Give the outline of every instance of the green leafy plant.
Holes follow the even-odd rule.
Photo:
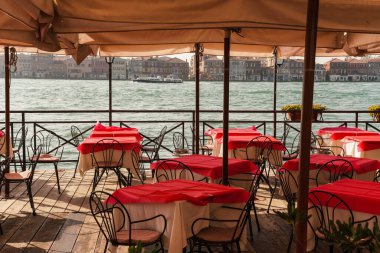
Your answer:
[[[368,107],[368,110],[371,111],[369,114],[374,120],[379,121],[380,121],[380,105],[372,105]]]
[[[363,225],[362,223],[354,223],[350,218],[347,222],[342,222],[338,220],[334,222],[330,220],[329,222],[330,226],[330,230],[324,229],[320,230],[329,242],[337,245],[344,253],[348,253],[356,251],[364,250],[368,250],[372,252],[379,248],[380,231],[377,223],[374,222],[373,230],[369,229],[368,222]]]
[[[138,242],[137,245],[133,246],[129,246],[128,251],[128,253],[141,253],[143,252],[143,248],[141,242]],[[152,253],[157,253],[158,251],[157,249],[158,245],[155,245],[155,249],[153,249],[153,250],[149,252]]]

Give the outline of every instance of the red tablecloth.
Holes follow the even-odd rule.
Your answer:
[[[328,127],[318,130],[317,133],[319,135],[330,134],[330,140],[340,140],[347,136],[362,136],[379,135],[378,133],[370,131],[363,130],[358,128],[340,127]]]
[[[230,136],[228,140],[228,149],[235,149],[242,148],[246,148],[247,144],[254,138],[259,137],[257,136]],[[280,141],[271,136],[264,136],[267,137],[271,140],[272,143],[281,143]],[[284,150],[284,147],[281,145],[273,145],[272,148],[276,150]],[[266,140],[265,138],[260,138],[256,140],[257,146],[258,144],[258,142],[262,142]],[[251,145],[254,146],[255,146],[255,142],[252,142]]]
[[[199,155],[191,155],[172,159],[170,160],[176,160],[181,162],[188,166],[191,171],[198,174],[208,177],[212,179],[217,179],[222,177],[223,159],[222,157],[209,156]],[[250,161],[244,160],[232,159],[228,159],[228,175],[230,176],[249,172],[253,172],[257,171],[258,167]],[[151,164],[150,168],[153,170],[159,165],[160,161]]]
[[[310,154],[310,163],[309,170],[315,170],[324,164],[332,160],[339,159],[344,159],[350,162],[353,166],[355,172],[359,174],[364,173],[371,171],[374,171],[380,168],[380,162],[377,160],[362,158],[348,157],[334,156],[322,154]],[[298,170],[299,162],[299,158],[295,158],[284,163],[282,167],[283,167],[289,170]]]
[[[100,123],[97,123],[94,127],[93,131],[137,131],[137,129],[135,128],[120,127],[114,126],[105,126]]]
[[[98,137],[96,138],[85,138],[83,142],[77,147],[77,150],[82,154],[87,154],[91,153],[94,145],[101,140],[106,138]],[[124,150],[130,150],[134,147],[140,145],[140,142],[134,137],[113,137],[112,139],[116,140],[116,141],[120,142],[123,147]],[[106,144],[103,146],[98,146],[98,147],[95,151],[95,152],[100,151],[107,149]],[[111,143],[111,141],[108,142]]]
[[[344,138],[343,142],[350,141],[354,141],[358,143],[357,148],[360,152],[369,150],[380,149],[380,135],[372,136],[348,136]]]
[[[90,136],[90,138],[99,137],[135,137],[138,141],[142,141],[143,138],[142,137],[136,128],[132,128],[132,130],[125,131],[125,130],[106,131],[93,131]]]
[[[257,131],[255,126],[251,126],[253,127],[243,128],[235,128],[229,129],[229,136],[242,136],[246,135],[251,136],[257,136],[262,135],[261,133]],[[214,136],[215,139],[221,139],[223,136],[223,129],[221,128],[214,128],[216,129],[211,129],[205,132],[205,135]]]
[[[122,188],[115,191],[112,195],[118,199],[124,204],[131,203],[165,203],[184,200],[188,201],[196,205],[205,205],[208,203],[237,203],[246,202],[250,196],[249,192],[241,188],[230,187],[216,184],[211,184],[187,180],[172,180],[153,184],[146,184]]]
[[[310,190],[310,192],[318,190],[329,192],[334,194],[343,199],[352,210],[355,211],[378,215],[380,215],[380,183],[358,180],[343,179],[332,183],[319,186],[314,188]],[[322,204],[326,206],[326,199],[322,198]],[[335,203],[331,202],[329,206],[333,206]],[[312,198],[312,194],[308,196]]]

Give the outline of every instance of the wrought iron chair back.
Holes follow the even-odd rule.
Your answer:
[[[84,139],[83,133],[82,132],[77,126],[73,125],[71,127],[71,135],[73,139],[74,144],[77,146],[79,146],[79,145]]]
[[[133,147],[131,151],[132,169],[138,177],[138,178],[142,184],[144,183],[142,174],[140,174],[145,172],[144,165],[145,164],[141,162],[141,146],[138,145],[138,146]]]
[[[182,162],[174,160],[161,160],[155,170],[155,177],[158,183],[159,182],[177,179],[185,179],[194,181],[194,176],[192,172],[189,168],[189,167],[182,163]]]
[[[173,145],[175,149],[175,150],[186,149],[187,149],[188,151],[189,147],[187,140],[183,134],[179,132],[174,132],[173,135]]]
[[[298,183],[296,179],[293,175],[288,169],[284,168],[280,168],[277,172],[280,183],[281,188],[286,201],[287,201],[289,207],[290,205],[294,207],[297,200],[297,196],[296,192],[292,191],[295,189],[298,189]]]
[[[326,163],[319,167],[315,179],[317,186],[325,183],[327,183],[323,180],[326,179],[326,172],[328,177],[327,178],[329,183],[331,183],[337,181],[341,179],[346,178],[352,179],[353,175],[353,169],[354,171],[352,164],[348,161],[344,159],[335,159]]]
[[[167,126],[164,126],[160,132],[160,133],[156,139],[154,141],[154,145],[153,152],[150,157],[151,161],[155,161],[159,160],[159,152],[161,148],[162,143],[165,135],[166,134]]]
[[[99,141],[93,146],[92,153],[91,152],[93,159],[94,165],[99,168],[119,168],[121,167],[123,163],[124,151],[123,145],[118,141],[114,139],[110,138],[106,138]]]
[[[376,173],[375,178],[374,176],[373,182],[380,182],[380,170],[377,170]]]
[[[58,151],[61,147],[61,143],[59,138],[51,132],[45,130],[41,130],[37,132],[31,137],[30,144],[30,145],[33,149],[38,146],[41,146],[42,150],[41,149],[41,154],[49,154],[57,157]],[[62,150],[60,156],[62,156],[62,153],[63,149],[60,150]]]
[[[338,196],[332,193],[318,190],[313,191],[309,192],[309,199],[308,197],[309,205],[308,212],[318,219],[318,225],[313,227],[309,220],[309,223],[315,235],[318,230],[320,231],[323,230],[332,231],[332,225],[330,221],[336,222],[339,218],[341,220],[342,218],[340,214],[341,210],[343,210],[347,213],[344,218],[347,220],[351,219],[352,222],[354,222],[354,218],[353,213],[349,205]]]
[[[35,148],[33,147],[28,147],[27,151],[29,160],[29,167],[30,173],[29,180],[32,181],[33,181],[34,174],[41,154],[43,149],[42,145],[40,145]]]
[[[257,136],[250,140],[246,146],[245,153],[246,151],[246,159],[251,161],[260,166],[265,166],[265,162],[267,161],[268,157],[271,152],[272,143],[271,139],[265,136]]]
[[[5,158],[1,161],[0,162],[0,189],[1,187],[3,182],[4,176],[6,172],[6,168],[8,167],[10,162],[10,158],[6,157],[3,157]]]
[[[13,148],[18,151],[20,151],[22,146],[25,145],[25,142],[28,131],[28,129],[25,125],[24,127],[21,127],[17,132],[12,141]]]

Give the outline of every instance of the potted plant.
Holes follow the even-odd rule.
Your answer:
[[[371,111],[369,114],[375,122],[380,122],[380,105],[372,105],[368,107],[368,110]]]
[[[302,106],[299,104],[289,104],[282,107],[281,108],[282,111],[285,111],[287,116],[288,120],[296,122],[299,122],[301,118],[301,112]],[[318,121],[318,118],[323,114],[321,113],[327,109],[327,107],[321,104],[314,104],[313,107],[313,121]]]
[[[330,230],[325,229],[321,231],[327,240],[332,244],[337,245],[340,249],[342,253],[350,253],[363,250],[367,250],[371,252],[377,251],[379,246],[378,237],[379,239],[379,228],[377,222],[374,222],[373,230],[369,229],[368,222],[364,224],[358,223],[354,223],[350,218],[347,222],[342,222],[338,220],[335,222],[329,220],[330,226]]]

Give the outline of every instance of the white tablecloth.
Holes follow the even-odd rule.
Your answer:
[[[359,151],[358,148],[358,142],[351,140],[347,140],[345,139],[343,143],[343,147],[346,153],[346,156],[349,156],[361,158],[368,158],[378,160],[380,161],[380,149],[367,150],[363,151]]]

